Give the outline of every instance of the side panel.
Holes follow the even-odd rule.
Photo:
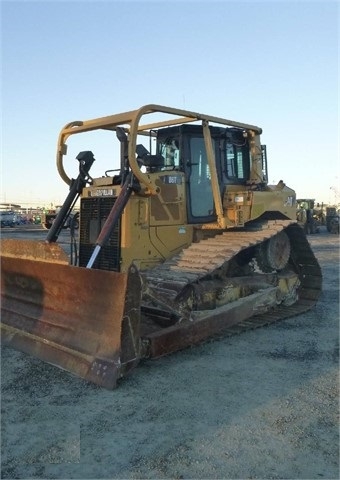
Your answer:
[[[265,191],[248,190],[242,189],[236,186],[227,186],[223,200],[223,206],[225,214],[234,226],[242,226],[247,222],[266,215],[270,218],[288,218],[294,220],[296,219],[296,196],[294,191],[287,187],[281,189],[274,187],[273,188],[267,187]]]
[[[265,191],[253,191],[253,201],[251,213],[251,219],[255,219],[266,212],[277,212],[281,214],[285,217],[296,221],[296,196],[295,191],[285,186],[282,188],[276,186],[270,187],[268,186]]]
[[[186,217],[185,192],[185,178],[183,173],[170,170],[158,173],[159,178],[155,182],[155,183],[159,189],[159,194],[150,197],[150,226],[171,225],[181,225],[187,222]]]
[[[170,257],[185,247],[191,244],[193,236],[193,226],[187,226],[184,173],[172,170],[164,170],[156,173],[149,173],[152,177],[156,178],[155,183],[159,190],[159,195],[141,196],[137,194],[132,196],[124,211],[121,223],[121,260],[121,271],[125,271],[132,262],[141,270],[152,267]]]

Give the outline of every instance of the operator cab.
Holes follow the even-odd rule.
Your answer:
[[[202,125],[182,125],[158,130],[157,135],[157,157],[161,156],[164,160],[161,170],[172,170],[184,172],[187,190],[187,213],[189,223],[201,223],[212,222],[216,220],[216,214],[214,206],[211,176],[205,145]],[[224,128],[211,126],[210,130],[215,157],[217,173],[221,196],[222,198],[227,185],[246,185],[250,174],[250,159],[248,139],[241,128]]]

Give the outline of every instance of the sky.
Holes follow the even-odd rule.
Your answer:
[[[56,166],[56,146],[59,133],[64,125],[75,120],[84,120],[136,109],[145,104],[154,103],[199,112],[259,126],[263,129],[262,142],[267,145],[269,181],[276,184],[280,179],[296,191],[298,198],[314,198],[319,202],[340,203],[339,116],[339,3],[335,1],[280,1],[174,0],[142,1],[85,1],[7,1],[1,0],[2,134],[0,201],[37,206],[62,203],[68,192],[68,187],[59,176]],[[118,167],[120,161],[106,158],[99,145],[84,145],[83,150],[93,150],[96,160],[92,176],[104,175],[105,170]],[[77,163],[74,157],[67,160],[66,170],[70,177],[76,174]]]

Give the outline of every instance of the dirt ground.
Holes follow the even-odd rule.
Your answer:
[[[339,373],[338,352],[339,324],[339,237],[322,229],[319,233],[308,237],[322,268],[324,279],[322,295],[316,307],[310,312],[272,325],[235,336],[217,339],[158,360],[145,361],[113,391],[102,390],[54,367],[8,348],[2,348],[1,393],[2,479],[294,479],[339,479]],[[20,236],[20,230],[4,230],[2,236]],[[30,236],[45,235],[42,231],[34,230]]]

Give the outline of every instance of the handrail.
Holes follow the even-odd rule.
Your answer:
[[[71,135],[100,129],[109,130],[114,130],[119,126],[125,126],[128,134],[129,142],[128,156],[131,169],[133,173],[147,191],[154,194],[158,192],[158,188],[147,173],[143,173],[140,169],[135,156],[137,137],[141,132],[163,127],[199,121],[206,122],[210,122],[250,130],[257,134],[262,134],[262,129],[256,126],[223,118],[156,104],[150,104],[140,107],[139,109],[84,121],[76,121],[66,124],[61,131],[59,135],[57,149],[57,169],[62,179],[70,186],[72,180],[68,177],[63,165],[63,157],[66,153],[67,148],[66,141]],[[172,118],[143,125],[140,124],[142,117],[153,113],[161,113],[176,116],[179,118]]]

